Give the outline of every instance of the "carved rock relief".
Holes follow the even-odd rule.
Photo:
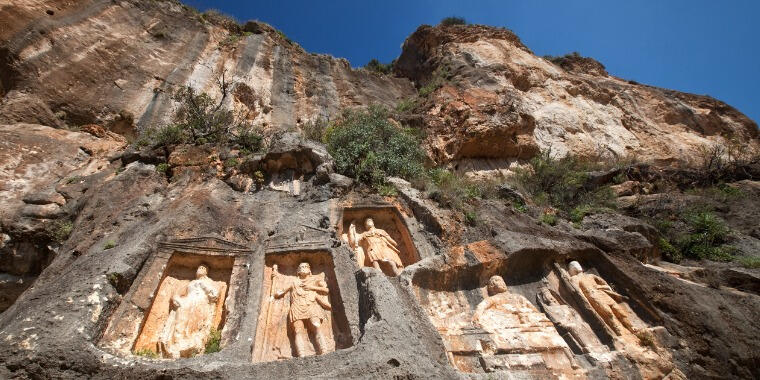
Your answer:
[[[177,240],[159,244],[159,249],[141,271],[122,301],[111,316],[99,342],[100,346],[116,353],[146,355],[170,359],[194,356],[203,353],[214,329],[213,339],[223,346],[230,339],[239,322],[239,310],[247,272],[245,263],[250,252],[242,246],[216,238],[210,237]]]
[[[253,350],[253,362],[262,362],[323,354],[351,346],[352,341],[334,270],[332,258],[328,252],[294,252],[266,255],[261,304]]]
[[[362,267],[374,267],[389,276],[398,276],[404,268],[419,261],[419,255],[406,225],[398,210],[393,205],[384,207],[366,207],[344,208],[339,226],[339,233],[342,239],[354,252],[357,263]]]
[[[436,290],[418,292],[418,296],[425,296],[423,303],[429,314],[431,321],[441,335],[450,361],[454,367],[464,372],[492,372],[502,370],[536,372],[543,373],[548,376],[581,377],[586,373],[576,362],[570,348],[554,327],[551,321],[522,295],[510,292],[501,276],[492,276],[486,287],[468,290],[463,289],[452,292]]]
[[[591,356],[603,360],[603,353],[608,351],[593,340],[589,330],[592,325],[596,327],[597,335],[607,339],[607,346],[612,355],[624,357],[637,367],[643,379],[660,379],[664,378],[677,379],[686,377],[673,365],[671,353],[663,346],[669,335],[663,326],[649,326],[631,306],[636,304],[632,299],[613,288],[603,277],[591,270],[587,270],[577,261],[570,261],[566,267],[558,263],[554,265],[554,270],[547,279],[538,296],[539,302],[545,311],[561,329],[567,332],[566,336]],[[585,316],[586,324],[580,323],[580,315]],[[572,313],[573,308],[577,313]]]
[[[231,260],[196,257],[175,257],[170,261],[134,347],[133,352],[152,351],[165,358],[191,357],[203,352],[212,330],[220,331],[223,326],[225,311],[224,307],[232,266]]]
[[[458,371],[475,373],[505,371],[515,374],[522,373],[529,378],[583,378],[602,369],[610,378],[617,378],[629,368],[636,368],[643,379],[683,379],[683,374],[673,365],[670,353],[664,346],[670,338],[664,327],[651,327],[639,314],[648,312],[643,307],[615,289],[593,269],[584,271],[578,262],[573,262],[569,272],[567,263],[547,263],[543,275],[525,277],[525,270],[532,272],[539,268],[519,268],[519,261],[497,262],[470,268],[456,267],[440,272],[431,272],[413,279],[415,295],[441,337],[450,362]],[[512,278],[520,284],[507,287],[503,279]],[[504,273],[504,278],[493,273]]]

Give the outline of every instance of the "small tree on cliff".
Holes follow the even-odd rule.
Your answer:
[[[467,25],[467,21],[464,18],[455,16],[451,16],[445,18],[441,20],[440,25],[446,26],[453,25]]]
[[[188,86],[180,88],[172,94],[172,99],[178,104],[173,116],[172,123],[155,128],[151,128],[143,132],[141,144],[156,146],[165,146],[179,144],[201,144],[212,143],[225,145],[230,144],[252,151],[259,150],[262,140],[252,125],[247,121],[245,117],[223,107],[225,101],[235,83],[227,81],[224,71],[217,79],[217,84],[221,94],[220,98],[216,99],[204,92],[199,92]]]

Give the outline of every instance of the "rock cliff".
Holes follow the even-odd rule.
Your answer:
[[[270,26],[260,22],[236,23],[216,13],[200,13],[175,1],[21,0],[0,4],[0,288],[0,378],[493,378],[573,378],[612,379],[758,378],[759,372],[760,263],[760,160],[750,154],[760,147],[757,125],[735,109],[715,99],[638,84],[609,75],[601,63],[578,55],[538,58],[509,30],[476,25],[422,26],[407,39],[390,75],[350,67],[348,61],[309,53]],[[336,160],[321,142],[306,139],[314,125],[339,118],[342,110],[373,105],[388,107],[390,123],[418,130],[428,165],[464,173],[449,189],[388,177],[380,190],[336,172]],[[267,139],[264,152],[248,152],[208,143],[139,148],[129,142],[145,130],[169,122],[177,106],[170,93],[185,85],[220,99],[220,79],[231,85],[222,105],[255,126]],[[545,182],[577,190],[564,198],[573,203],[587,194],[605,194],[604,202],[564,206],[546,201],[547,195],[516,186],[495,174],[537,172],[536,156],[551,166],[562,156],[617,162],[613,165],[556,170]],[[487,178],[495,188],[474,191],[469,178]],[[448,190],[465,200],[447,202]],[[737,159],[736,147],[751,157]]]
[[[396,72],[422,86],[432,84],[437,87],[424,102],[422,116],[431,158],[437,162],[474,162],[474,168],[504,169],[517,160],[531,157],[540,149],[551,149],[559,155],[573,154],[614,157],[635,156],[645,160],[662,163],[689,162],[705,144],[734,138],[757,145],[758,133],[757,124],[727,104],[706,96],[688,94],[639,84],[609,75],[601,64],[589,58],[569,56],[555,62],[536,56],[509,30],[480,26],[422,26],[406,40],[396,66]]]

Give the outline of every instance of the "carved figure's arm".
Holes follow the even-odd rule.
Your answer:
[[[313,286],[309,287],[309,290],[312,290],[320,294],[325,295],[329,293],[329,289],[327,286],[326,282],[322,280],[321,280],[317,282],[316,286]]]
[[[397,248],[398,244],[387,232],[381,230],[383,239],[385,239],[386,243],[387,246],[396,253],[400,255],[400,250]]]
[[[489,298],[481,302],[477,307],[472,319],[473,323],[478,324],[479,324],[479,320],[484,312],[493,305],[493,301]]]
[[[211,285],[206,283],[207,282],[201,282],[201,286],[206,294],[209,300],[209,301],[214,302],[218,299],[219,295],[219,290],[212,281]]]
[[[178,308],[181,306],[181,302],[179,296],[177,295],[173,295],[175,296],[172,296],[170,301],[171,303],[171,307],[174,308]]]
[[[598,284],[597,288],[603,291],[614,299],[618,302],[620,302],[626,298],[622,295],[614,291],[611,287],[605,280],[598,276],[592,274],[594,281]]]
[[[391,243],[394,247],[398,245],[398,243],[386,232],[388,231],[381,230],[383,231],[383,235],[387,241]]]
[[[292,281],[291,283],[290,281],[285,288],[284,288],[279,291],[275,291],[274,296],[274,298],[280,298],[282,297],[288,292],[292,289],[293,285]]]
[[[353,249],[355,249],[358,245],[360,236],[357,234],[355,221],[352,221],[349,227],[348,236],[348,240],[349,246]]]

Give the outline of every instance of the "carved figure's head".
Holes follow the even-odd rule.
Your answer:
[[[487,288],[490,297],[491,296],[505,292],[507,291],[507,287],[502,277],[498,275],[493,275],[489,280]]]
[[[196,272],[196,278],[200,278],[207,277],[208,273],[208,267],[204,264],[200,264],[197,269]]]
[[[568,271],[570,275],[570,276],[574,276],[578,274],[583,272],[583,268],[581,267],[580,263],[576,261],[573,261],[569,263],[568,267]]]
[[[367,230],[371,230],[371,229],[375,228],[374,222],[372,218],[367,218],[365,221],[365,226]]]
[[[310,264],[306,262],[303,262],[299,264],[297,271],[298,276],[303,278],[311,274],[311,271]]]

